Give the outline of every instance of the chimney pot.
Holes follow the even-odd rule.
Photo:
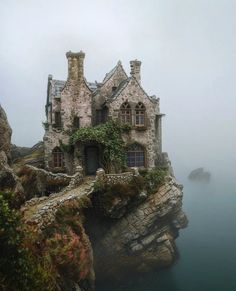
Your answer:
[[[137,60],[134,60],[130,61],[130,65],[131,71],[130,73],[132,77],[134,77],[140,84],[141,80],[140,69],[141,65],[141,61],[140,61],[136,59]]]

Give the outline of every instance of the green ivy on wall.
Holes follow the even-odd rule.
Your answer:
[[[95,142],[103,146],[103,160],[104,168],[108,171],[113,170],[117,170],[121,167],[125,165],[125,145],[122,139],[121,134],[130,130],[129,125],[125,124],[124,125],[112,120],[102,124],[98,125],[94,127],[84,127],[79,129],[72,135],[70,140],[70,144],[73,145],[78,142],[86,143],[89,142]]]

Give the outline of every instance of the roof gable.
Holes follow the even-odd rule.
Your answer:
[[[134,77],[130,77],[128,78],[122,82],[121,83],[120,85],[111,97],[109,101],[112,102],[117,99],[128,86],[132,86],[133,82],[135,82],[135,86],[136,84],[142,92],[148,99],[150,101],[153,103],[154,103],[158,102],[158,98],[157,100],[154,94],[154,96],[149,96],[145,91],[138,81]]]
[[[118,61],[117,65],[108,73],[104,76],[106,77],[104,78],[102,83],[105,84],[108,80],[112,78],[112,76],[114,76],[116,72],[120,71],[124,74],[127,79],[128,77],[122,65],[121,61]]]

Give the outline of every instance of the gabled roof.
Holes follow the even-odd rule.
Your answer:
[[[122,81],[116,90],[111,96],[108,100],[110,101],[108,102],[113,102],[124,90],[130,82],[132,80],[133,80],[138,84],[140,88],[150,101],[154,103],[158,101],[158,100],[155,95],[153,96],[149,96],[145,91],[137,80],[133,77],[130,77],[123,81]]]
[[[128,77],[124,69],[123,68],[121,61],[118,61],[117,65],[108,73],[104,76],[106,77],[104,78],[102,83],[104,84],[105,83],[111,78],[119,67],[121,67],[121,68],[124,72],[127,77],[128,79]]]

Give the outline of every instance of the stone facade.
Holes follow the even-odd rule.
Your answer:
[[[131,68],[130,77],[126,74],[120,61],[117,64],[105,77],[101,83],[91,83],[86,80],[84,76],[84,62],[85,54],[82,52],[76,53],[68,52],[66,56],[68,60],[68,76],[67,81],[54,80],[50,74],[48,78],[46,113],[47,120],[44,124],[45,130],[44,140],[45,152],[45,168],[53,171],[64,172],[71,174],[76,173],[76,167],[81,166],[84,170],[84,174],[94,174],[101,165],[101,160],[102,150],[101,146],[92,142],[89,144],[77,144],[74,149],[69,152],[63,151],[62,144],[68,144],[70,134],[79,127],[83,127],[94,126],[112,119],[131,124],[131,130],[123,135],[122,137],[127,147],[127,163],[128,167],[141,167],[152,168],[156,166],[160,163],[162,155],[161,126],[161,115],[159,105],[159,99],[154,96],[149,96],[144,90],[141,85],[141,76],[140,74],[141,62],[136,60],[130,62]]]

